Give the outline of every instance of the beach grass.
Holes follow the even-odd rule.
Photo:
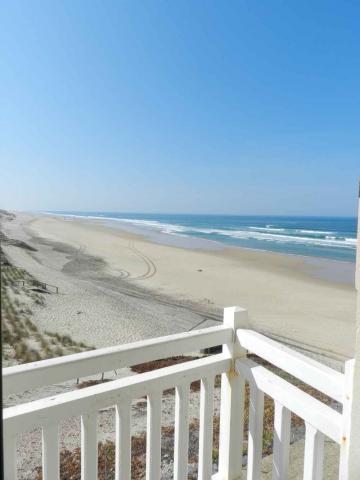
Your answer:
[[[83,342],[76,342],[70,336],[48,331],[40,331],[32,318],[32,309],[37,308],[42,308],[46,306],[45,295],[33,290],[31,285],[36,285],[36,279],[24,270],[11,264],[7,258],[4,262],[4,255],[1,251],[2,260],[1,271],[1,305],[2,323],[3,355],[2,361],[4,366],[26,363],[88,350],[95,348],[87,345]]]

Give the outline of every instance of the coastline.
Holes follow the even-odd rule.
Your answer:
[[[115,227],[124,228],[135,233],[144,234],[153,241],[177,246],[196,248],[192,240],[196,240],[200,248],[212,249],[219,245],[227,247],[236,247],[283,254],[342,261],[356,263],[356,219],[352,217],[284,216],[197,214],[164,214],[105,212],[45,211],[33,213],[47,214],[65,218],[82,219],[100,222]]]
[[[39,214],[65,220],[71,220],[83,222],[95,225],[101,225],[114,229],[127,232],[148,241],[162,245],[182,248],[192,250],[221,251],[229,249],[241,250],[253,252],[258,252],[273,255],[277,258],[284,256],[287,257],[294,257],[303,261],[309,268],[305,267],[306,273],[316,278],[326,280],[335,283],[342,283],[350,286],[354,286],[355,271],[356,261],[344,260],[285,252],[277,252],[275,251],[223,243],[217,240],[199,237],[177,232],[165,233],[161,231],[144,226],[137,225],[117,219],[108,217],[85,216],[72,214],[44,212]]]
[[[105,321],[99,319],[99,327],[95,315],[87,314],[95,329],[109,329],[109,335],[103,335],[97,346],[108,344],[112,340],[117,343],[157,335],[173,333],[200,326],[209,326],[221,320],[222,307],[238,304],[249,310],[250,327],[283,339],[306,350],[339,359],[352,356],[355,324],[355,289],[344,282],[334,282],[313,272],[317,269],[302,257],[233,247],[211,249],[189,248],[160,244],[125,229],[86,219],[63,219],[56,216],[17,214],[17,219],[4,225],[5,230],[11,238],[25,239],[39,250],[31,256],[31,261],[11,248],[9,253],[14,261],[22,263],[36,275],[49,275],[57,282],[83,282],[113,295],[124,294],[129,298],[136,291],[140,296],[133,305],[119,315],[119,305],[115,302]],[[65,307],[55,307],[50,316],[59,328],[70,328],[76,339],[81,335],[81,328],[88,332],[85,316],[78,314],[76,326],[70,321],[56,320],[56,311]],[[131,309],[141,305],[142,311],[134,318]],[[147,316],[145,302],[153,302],[151,314]],[[67,258],[59,258],[65,245],[69,248]],[[49,322],[49,315],[39,314],[40,322]],[[126,335],[110,332],[126,328]],[[92,303],[83,310],[99,309]],[[73,319],[74,313],[67,307],[66,312]],[[116,315],[125,321],[116,320]]]

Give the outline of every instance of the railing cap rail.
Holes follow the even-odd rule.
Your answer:
[[[3,369],[3,382],[4,396],[31,388],[35,388],[112,370],[131,366],[137,364],[169,357],[176,355],[193,352],[219,345],[232,341],[233,330],[229,327],[221,325],[212,327],[161,337],[79,353],[10,367]]]
[[[251,330],[239,329],[237,332],[237,337],[241,346],[250,352],[255,354],[277,367],[292,375],[307,384],[338,401],[343,402],[345,379],[345,375],[305,355],[259,333]]]

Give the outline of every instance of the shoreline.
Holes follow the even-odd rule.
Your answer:
[[[194,250],[154,243],[134,233],[85,220],[65,220],[55,216],[18,214],[15,220],[3,226],[9,237],[25,240],[38,250],[30,255],[9,246],[11,259],[42,279],[61,286],[61,296],[49,298],[49,308],[36,314],[40,325],[64,332],[70,331],[76,341],[88,336],[97,347],[179,332],[218,324],[221,320],[223,307],[237,304],[249,310],[249,327],[263,332],[311,352],[337,359],[347,358],[352,356],[355,324],[355,289],[345,283],[336,283],[314,276],[309,265],[300,257],[236,248],[227,248],[219,250]]]
[[[120,213],[102,212],[61,212],[41,211],[34,214],[47,215],[63,218],[81,219],[95,222],[99,222],[130,231],[146,236],[156,242],[188,248],[198,248],[194,242],[199,244],[199,248],[244,248],[259,251],[313,258],[350,263],[356,263],[355,247],[352,255],[347,258],[339,258],[335,248],[332,254],[321,251],[306,252],[292,251],[286,248],[286,241],[283,249],[275,248],[279,243],[277,237],[295,242],[292,246],[297,244],[300,239],[304,244],[316,246],[318,242],[325,242],[324,248],[327,242],[334,242],[345,241],[355,245],[356,239],[351,232],[319,231],[312,225],[300,225],[294,229],[290,224],[278,226],[266,225],[266,227],[256,226],[256,222],[271,222],[279,220],[281,222],[288,218],[306,221],[317,219],[321,222],[327,219],[332,220],[357,220],[351,217],[313,217],[309,216],[301,217],[272,216],[220,215],[224,218],[244,219],[249,218],[255,221],[254,225],[243,225],[239,223],[237,227],[239,231],[234,229],[234,224],[229,227],[205,223],[189,224],[188,218],[200,218],[199,222],[203,222],[201,217],[218,219],[219,215],[211,215],[164,214]],[[267,246],[249,245],[239,242],[244,237],[235,235],[235,233],[246,233],[254,240],[258,239],[257,234],[274,237],[274,247],[268,247],[272,244],[265,242]],[[327,236],[323,238],[313,237],[312,234],[326,234],[335,236]],[[221,238],[210,238],[212,234],[226,235]],[[175,243],[169,241],[170,238],[178,239]],[[322,228],[335,228],[327,225]],[[296,235],[289,234],[293,230]],[[185,223],[181,219],[185,216]],[[239,239],[236,243],[233,239]],[[288,233],[278,233],[288,231]],[[339,246],[333,244],[332,247]]]
[[[355,281],[355,271],[356,263],[352,261],[342,260],[319,256],[305,255],[261,249],[223,243],[217,240],[208,239],[179,233],[167,233],[121,221],[108,217],[104,218],[71,214],[59,214],[47,212],[42,212],[37,215],[41,215],[68,220],[78,221],[95,225],[101,225],[113,229],[127,232],[153,243],[171,247],[180,248],[198,251],[221,251],[234,249],[242,251],[257,252],[278,257],[282,256],[299,259],[309,265],[307,273],[313,277],[331,282],[353,286]]]

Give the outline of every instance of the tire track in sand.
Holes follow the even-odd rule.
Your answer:
[[[157,272],[157,268],[154,262],[147,256],[142,252],[135,247],[133,241],[129,241],[129,249],[136,255],[143,260],[146,266],[146,271],[144,274],[138,275],[139,276],[129,278],[129,280],[143,280],[148,279],[154,276]]]

